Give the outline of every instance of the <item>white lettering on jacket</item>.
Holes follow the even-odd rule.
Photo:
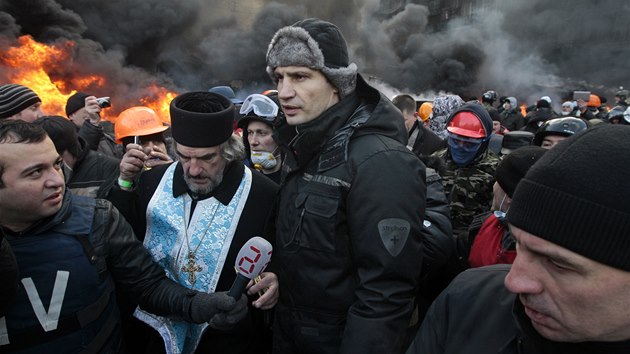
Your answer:
[[[7,328],[6,321],[6,316],[5,318],[4,316],[0,318],[0,345],[4,345],[9,344],[9,341]]]
[[[32,278],[25,278],[21,280],[24,286],[36,316],[43,328],[46,332],[54,330],[57,328],[63,301],[67,286],[69,276],[69,272],[58,270],[56,276],[49,308],[48,311],[45,310]]]

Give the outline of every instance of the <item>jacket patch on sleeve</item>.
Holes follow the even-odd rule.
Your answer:
[[[401,252],[410,232],[410,223],[405,220],[397,218],[387,218],[389,219],[384,219],[378,222],[378,228],[381,239],[385,247],[390,254],[395,257]]]

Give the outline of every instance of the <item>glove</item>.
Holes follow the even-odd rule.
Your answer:
[[[208,322],[210,326],[216,329],[229,329],[245,317],[248,311],[247,298],[244,294],[237,300],[227,294],[227,292],[219,292],[217,293],[198,293],[193,297],[190,308],[190,315],[192,320],[196,323]]]

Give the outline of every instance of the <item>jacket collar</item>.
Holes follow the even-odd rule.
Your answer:
[[[296,130],[298,134],[289,146],[293,153],[298,166],[306,166],[311,159],[317,155],[324,144],[332,137],[336,130],[343,126],[359,104],[359,98],[355,92],[345,97],[312,121],[296,126]]]
[[[23,236],[35,235],[48,230],[63,222],[70,217],[72,202],[71,193],[66,187],[64,194],[61,208],[54,214],[48,217],[39,220],[23,231],[15,232],[2,226],[1,225],[2,231],[6,236],[18,237]]]

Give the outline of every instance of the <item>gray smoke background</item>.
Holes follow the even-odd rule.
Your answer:
[[[619,86],[630,86],[628,63],[630,49],[630,2],[615,0],[537,0],[419,1],[365,0],[343,1],[334,0],[270,2],[263,0],[136,0],[116,1],[88,0],[0,0],[0,48],[3,52],[21,35],[28,34],[44,44],[69,39],[76,42],[72,60],[49,75],[56,78],[72,77],[73,73],[98,73],[108,78],[108,87],[92,87],[92,94],[111,96],[115,100],[135,105],[149,83],[154,82],[176,91],[204,90],[217,85],[232,85],[240,97],[274,87],[265,71],[265,55],[269,41],[277,29],[307,17],[317,17],[331,21],[340,27],[350,47],[351,59],[358,64],[360,71],[389,96],[402,92],[429,99],[440,93],[456,93],[466,99],[492,89],[505,96],[515,96],[531,105],[543,95],[551,96],[556,108],[575,90],[587,89],[609,98],[609,102]],[[464,15],[436,28],[435,19],[446,14],[437,12],[437,7],[446,7],[453,13]],[[7,68],[0,66],[0,83],[6,83],[8,75]]]

